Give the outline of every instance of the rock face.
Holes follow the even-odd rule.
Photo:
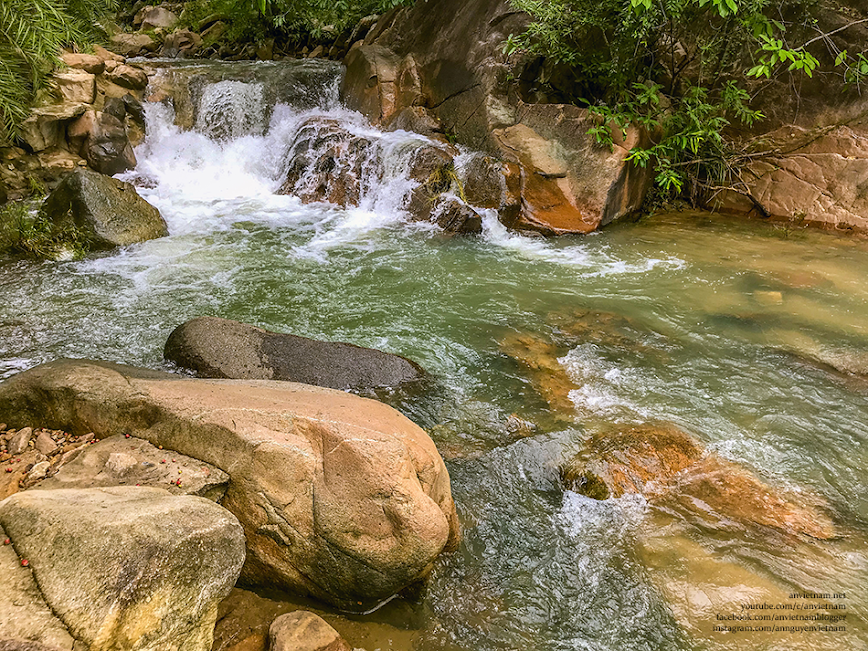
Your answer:
[[[352,651],[350,645],[341,637],[339,633],[320,617],[308,611],[299,610],[282,615],[275,619],[269,630],[269,651]]]
[[[109,176],[134,168],[137,162],[124,123],[125,114],[118,116],[106,110],[102,111],[89,110],[67,127],[67,139],[71,147],[85,159],[93,170]]]
[[[290,163],[286,179],[278,194],[294,194],[306,202],[327,201],[343,207],[358,205],[361,193],[361,182],[375,180],[378,175],[376,170],[370,173],[362,168],[370,157],[366,154],[372,143],[366,138],[354,135],[343,128],[337,120],[322,120],[314,118],[306,121],[299,126],[289,153]]]
[[[419,365],[401,356],[339,342],[325,342],[292,335],[275,333],[234,321],[212,317],[199,317],[179,326],[169,336],[164,353],[165,358],[181,367],[195,371],[200,377],[217,378],[290,381],[343,390],[368,391],[379,388],[395,387],[423,380],[426,374]]]
[[[230,474],[230,486],[221,504],[241,520],[249,549],[242,578],[251,583],[299,591],[351,610],[370,608],[426,576],[440,553],[457,546],[458,524],[445,466],[428,434],[385,404],[338,391],[295,384],[258,381],[199,380],[97,362],[61,360],[26,371],[0,384],[0,417],[10,423],[48,421],[67,424],[71,432],[94,432],[100,438],[121,428],[132,435],[210,463]]]
[[[639,493],[665,508],[681,510],[693,518],[698,517],[719,526],[736,522],[738,526],[765,527],[818,539],[829,539],[837,535],[834,525],[818,503],[812,504],[808,497],[788,496],[764,483],[744,469],[713,454],[706,454],[695,439],[672,425],[650,425],[616,428],[594,435],[585,449],[562,468],[561,475],[566,486],[584,495],[597,499],[621,496],[626,493]]]
[[[75,168],[88,166],[97,171],[111,175],[133,168],[137,164],[132,148],[144,138],[144,119],[131,111],[124,113],[108,110],[108,105],[119,98],[137,105],[147,84],[147,75],[139,67],[124,64],[124,58],[95,45],[93,54],[62,52],[61,57],[69,69],[56,71],[50,78],[52,93],[41,93],[28,118],[21,124],[19,140],[23,149],[8,146],[0,148],[4,164],[0,166],[0,189],[5,190],[5,199],[14,200],[25,198],[33,194],[33,181],[38,180],[47,190],[52,190]]]
[[[118,53],[126,57],[134,57],[142,54],[146,52],[151,52],[157,49],[158,43],[150,36],[146,34],[132,34],[120,33],[111,37],[111,48]]]
[[[219,602],[228,595],[244,562],[244,537],[236,518],[209,500],[189,496],[175,497],[160,489],[128,487],[83,490],[25,491],[0,502],[0,521],[12,540],[17,553],[29,561],[40,590],[53,611],[63,620],[75,638],[84,642],[91,651],[119,649],[165,651],[209,651]]]
[[[726,212],[751,213],[777,221],[789,222],[799,225],[815,225],[827,228],[868,231],[868,121],[861,126],[838,126],[818,130],[792,126],[783,127],[764,137],[763,149],[777,150],[778,154],[771,154],[748,165],[744,178],[746,195],[733,192],[726,192],[711,199],[708,207]]]
[[[143,439],[114,435],[84,448],[73,460],[66,464],[54,475],[36,484],[33,489],[48,490],[66,488],[92,488],[124,485],[133,486],[147,486],[169,490],[172,494],[204,497],[213,501],[219,501],[225,493],[229,482],[229,476],[219,469],[192,458],[170,450],[160,450]]]
[[[5,648],[11,651],[18,649],[28,649],[27,644],[33,644],[33,650],[46,649],[69,651],[73,648],[74,640],[61,620],[53,613],[45,602],[33,577],[33,570],[29,567],[23,567],[12,545],[0,545],[0,619],[0,650]],[[5,540],[8,534],[0,526],[0,537]]]
[[[339,121],[319,118],[311,118],[302,123],[298,129],[288,155],[289,163],[285,180],[278,193],[298,196],[305,203],[323,201],[346,207],[360,205],[363,187],[371,187],[384,179],[386,163],[381,157],[382,152],[376,143],[368,137],[350,132]],[[456,173],[454,159],[458,151],[448,144],[430,143],[420,140],[406,153],[409,177],[419,185],[410,191],[404,206],[413,220],[436,222],[444,231],[452,233],[481,233],[481,216],[460,198],[459,178]]]
[[[346,58],[347,74],[342,86],[342,97],[347,105],[364,113],[375,123],[412,122],[398,116],[408,110],[423,106],[461,143],[495,156],[508,165],[496,172],[492,187],[504,190],[491,207],[499,210],[501,221],[511,228],[551,235],[589,232],[639,209],[651,182],[651,172],[624,162],[625,154],[644,137],[637,131],[616,139],[615,151],[599,146],[587,132],[595,123],[586,110],[570,105],[525,103],[511,88],[508,80],[516,73],[501,47],[509,34],[523,31],[529,18],[505,1],[492,2],[449,0],[433,0],[383,15],[361,45],[351,48]]]
[[[169,30],[178,22],[178,18],[173,12],[162,6],[146,6],[137,14],[134,20],[134,24],[138,24],[142,30],[152,30],[158,28]]]
[[[92,247],[104,249],[127,245],[169,235],[166,224],[158,210],[138,195],[132,185],[89,170],[79,169],[71,173],[46,200],[42,208],[43,213],[56,224],[71,223],[88,238]]]

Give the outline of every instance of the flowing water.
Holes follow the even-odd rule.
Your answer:
[[[425,396],[393,397],[393,403],[430,432],[448,463],[464,536],[460,551],[440,561],[419,604],[392,604],[375,614],[342,623],[365,648],[487,650],[868,649],[868,551],[868,283],[868,242],[695,213],[659,215],[637,223],[617,224],[589,237],[546,240],[512,234],[488,214],[480,237],[449,237],[432,225],[408,222],[401,205],[413,184],[405,175],[407,154],[426,141],[408,132],[382,133],[336,103],[335,68],[323,65],[315,89],[301,89],[299,102],[268,92],[268,71],[286,68],[262,63],[254,80],[222,73],[233,68],[202,64],[212,77],[193,94],[199,103],[189,131],[175,126],[172,108],[157,103],[147,108],[148,134],[130,178],[167,219],[171,236],[75,262],[0,261],[0,378],[58,357],[90,357],[160,369],[164,341],[175,326],[197,315],[218,315],[277,331],[374,347],[413,358],[437,378],[437,387]],[[632,495],[598,502],[560,488],[557,471],[601,425],[667,420],[694,434],[710,451],[739,464],[775,488],[823,499],[841,535],[823,542],[728,526],[710,526]],[[274,194],[284,179],[298,126],[313,118],[332,121],[371,142],[378,173],[363,183],[360,208],[342,209]],[[717,615],[739,612],[743,603],[783,603],[794,592],[846,593],[847,632],[727,633],[713,631]],[[546,351],[557,367],[551,374],[510,357],[516,337]]]

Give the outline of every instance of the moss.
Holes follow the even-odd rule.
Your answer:
[[[88,252],[88,241],[83,233],[70,224],[58,227],[37,212],[38,204],[31,202],[12,202],[0,208],[0,252],[9,255],[22,255],[30,258],[55,260],[72,258],[78,260]]]
[[[450,163],[436,168],[429,176],[423,185],[429,196],[433,199],[446,192],[452,191],[464,201],[466,202],[466,198],[463,185],[455,169],[454,164]]]
[[[569,464],[561,470],[561,478],[562,482],[566,488],[587,497],[598,500],[604,500],[609,498],[610,494],[609,488],[603,480],[597,475],[589,471],[583,467],[577,467],[573,462]]]

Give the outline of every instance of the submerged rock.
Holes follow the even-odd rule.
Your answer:
[[[235,517],[209,500],[188,496],[172,496],[162,489],[131,487],[80,490],[25,491],[0,502],[0,520],[20,556],[27,559],[46,602],[90,651],[125,649],[140,651],[210,651],[219,602],[228,595],[244,562],[244,535]]]
[[[241,520],[248,546],[243,578],[249,583],[309,594],[346,609],[367,610],[427,576],[439,554],[458,545],[458,523],[447,470],[431,439],[421,429],[389,406],[343,392],[297,384],[259,381],[200,380],[117,365],[79,360],[61,360],[25,371],[0,383],[0,417],[15,426],[20,422],[65,423],[70,432],[94,432],[99,438],[121,431],[212,464],[230,474],[230,486],[221,504]]]
[[[561,477],[567,488],[596,499],[621,496],[627,493],[640,493],[654,503],[683,511],[690,518],[700,517],[715,527],[737,522],[740,526],[770,527],[793,535],[803,535],[818,539],[828,539],[838,536],[834,524],[822,510],[819,502],[812,504],[810,498],[786,494],[763,482],[743,468],[704,450],[693,437],[670,424],[613,428],[596,434],[586,443],[586,448],[561,468]]]
[[[58,227],[70,224],[83,234],[91,248],[105,249],[132,244],[169,235],[165,222],[157,209],[138,195],[131,184],[86,169],[77,169],[66,177],[57,188],[45,201],[41,213]]]
[[[341,637],[339,633],[320,617],[308,611],[299,610],[279,616],[274,621],[269,628],[269,651],[352,651],[350,645]]]
[[[344,390],[369,391],[380,388],[396,388],[425,379],[426,374],[418,364],[401,356],[339,342],[325,342],[294,335],[275,333],[235,321],[213,317],[198,317],[179,326],[169,336],[164,351],[165,358],[181,367],[194,371],[201,377],[238,379],[281,380]]]
[[[673,426],[665,425],[644,425],[614,429],[594,435],[588,443],[585,451],[575,457],[561,469],[561,477],[564,483],[577,492],[598,499],[621,496],[627,493],[655,494],[681,471],[693,465],[703,458],[703,453],[698,443],[689,435]]]
[[[539,335],[527,333],[511,333],[501,339],[499,343],[502,352],[518,362],[528,374],[535,389],[555,413],[573,415],[576,407],[570,398],[570,392],[580,387],[572,380],[559,360],[568,350]]]

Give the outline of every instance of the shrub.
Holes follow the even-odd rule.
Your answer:
[[[525,34],[511,35],[504,47],[507,53],[522,51],[542,56],[567,69],[574,76],[575,102],[587,104],[600,121],[590,133],[602,144],[612,145],[610,125],[625,129],[630,125],[640,125],[656,136],[654,145],[634,148],[627,157],[639,166],[655,165],[657,187],[670,196],[685,194],[692,200],[724,186],[739,190],[740,167],[751,155],[737,149],[727,134],[731,126],[748,127],[765,116],[750,107],[752,80],[787,73],[813,75],[820,62],[806,47],[823,39],[849,83],[859,83],[868,71],[864,55],[836,51],[828,33],[794,44],[792,34],[806,34],[815,29],[814,11],[818,4],[816,0],[510,0],[514,6],[534,18]]]
[[[229,28],[228,39],[236,41],[254,41],[269,37],[281,37],[287,41],[304,42],[311,36],[318,40],[328,33],[336,35],[353,26],[364,16],[381,13],[396,6],[406,4],[411,0],[361,0],[357,1],[343,0],[199,0],[194,5],[188,5],[184,19],[194,29],[199,21],[209,15],[216,14],[228,17]]]
[[[83,46],[102,33],[98,22],[116,7],[116,0],[1,0],[0,5],[0,142],[8,141],[15,133],[19,124],[27,117],[30,106],[37,92],[44,87],[47,75],[59,62],[60,48],[74,44]]]

